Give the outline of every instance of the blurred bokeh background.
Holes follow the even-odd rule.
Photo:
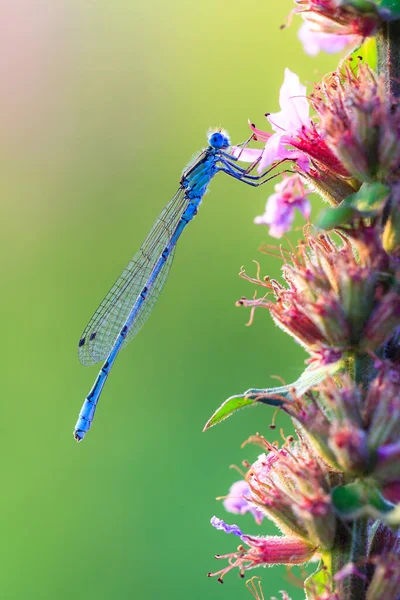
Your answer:
[[[247,118],[266,126],[264,112],[278,110],[278,93],[286,65],[310,84],[335,65],[336,57],[306,58],[296,37],[298,20],[287,30],[279,31],[292,6],[291,0],[266,0],[254,3],[170,0],[87,0],[16,0],[1,7],[2,31],[0,42],[0,125],[2,233],[1,243],[1,419],[2,471],[0,564],[1,570],[0,596],[6,600],[101,600],[133,598],[250,599],[250,595],[236,573],[229,574],[223,587],[205,574],[222,566],[213,555],[235,549],[238,539],[214,530],[208,523],[212,514],[240,524],[247,533],[277,533],[273,525],[256,526],[251,518],[228,515],[214,497],[225,494],[238,475],[228,467],[257,457],[258,449],[239,445],[256,430],[274,440],[280,433],[268,431],[273,412],[267,408],[248,409],[203,435],[203,425],[223,399],[248,388],[273,385],[272,374],[291,382],[302,372],[304,352],[273,325],[266,311],[257,313],[253,327],[245,327],[249,312],[234,306],[238,297],[254,293],[251,286],[236,276],[242,264],[251,272],[259,258],[263,272],[278,276],[280,263],[257,252],[261,242],[268,240],[267,229],[253,224],[253,218],[262,212],[271,187],[254,190],[222,176],[215,179],[197,217],[182,237],[168,283],[145,329],[119,357],[102,397],[94,426],[83,443],[77,445],[71,434],[82,402],[99,369],[81,367],[77,357],[77,343],[87,320],[144,238],[156,216],[175,191],[183,168],[193,154],[204,146],[208,126],[224,125],[236,143],[248,138]],[[262,570],[266,599],[286,588],[295,600],[304,595],[286,580],[285,568]],[[288,435],[291,425],[280,416],[278,422]]]

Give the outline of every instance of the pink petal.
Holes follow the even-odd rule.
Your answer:
[[[271,136],[267,142],[265,146],[261,160],[258,168],[258,172],[261,173],[274,162],[282,158],[286,158],[281,156],[283,151],[286,151],[282,143],[283,133],[276,133]]]
[[[301,84],[298,76],[286,67],[285,72],[284,82],[280,90],[279,103],[282,110],[278,113],[272,113],[267,117],[272,127],[277,133],[281,133],[285,132],[290,133],[296,132],[304,126],[310,127],[309,108],[309,104],[306,95],[306,87]]]
[[[356,45],[359,41],[359,36],[353,35],[338,35],[315,30],[311,29],[309,22],[305,21],[298,31],[298,37],[303,45],[304,50],[308,55],[313,56],[318,55],[320,51],[324,51],[328,53],[336,53],[342,51],[347,46],[351,44]]]
[[[283,201],[279,193],[277,193],[270,196],[267,202],[264,214],[255,218],[254,221],[257,224],[265,224],[270,226],[269,234],[273,237],[280,238],[286,232],[290,230],[294,215],[294,205]]]
[[[271,136],[273,134],[266,132],[264,132],[257,128],[254,124],[249,121],[248,121],[250,129],[255,133],[257,140],[258,141],[262,141],[266,142]]]
[[[261,174],[276,161],[287,159],[297,162],[298,166],[302,171],[307,172],[310,170],[310,162],[308,157],[303,152],[296,150],[286,148],[284,144],[290,144],[290,139],[288,136],[280,134],[273,134],[266,143],[260,163],[257,171]]]
[[[243,149],[238,146],[233,146],[231,149],[231,153],[233,157],[237,158],[240,156],[239,160],[242,162],[246,162],[251,163],[258,159],[262,155],[263,151],[262,149],[253,149],[247,148]]]
[[[305,220],[309,220],[311,213],[311,204],[308,198],[304,197],[305,198],[300,198],[295,200],[293,204],[300,212],[305,219]]]

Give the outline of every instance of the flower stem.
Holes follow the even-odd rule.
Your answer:
[[[400,19],[395,21],[384,23],[381,28],[376,38],[377,48],[377,65],[378,73],[383,74],[385,78],[387,90],[394,98],[400,98]]]
[[[341,600],[365,600],[370,577],[368,577],[366,561],[368,538],[368,521],[363,517],[350,522],[337,520],[337,529],[334,543],[331,553],[331,576],[335,577],[342,569],[352,563],[355,572],[348,573],[342,572],[334,588]],[[355,353],[348,354],[347,361],[347,371],[354,382],[368,389],[371,378],[375,370],[374,362],[371,356],[365,353]]]
[[[359,519],[354,521],[350,524],[339,522],[336,536],[334,546],[332,550],[332,575],[337,574],[342,568],[351,563],[355,566],[356,572],[349,574],[344,574],[338,583],[336,589],[339,595],[340,600],[365,600],[366,596],[367,584],[366,569],[363,563],[367,553],[367,540],[368,534],[367,523],[367,519]]]

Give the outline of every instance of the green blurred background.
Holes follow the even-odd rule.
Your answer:
[[[248,137],[247,118],[264,127],[264,112],[278,110],[277,98],[286,65],[310,83],[336,64],[336,57],[306,58],[296,37],[298,19],[289,30],[278,30],[292,7],[290,0],[251,3],[171,0],[24,1],[15,0],[2,8],[3,33],[0,43],[2,90],[0,113],[1,142],[2,262],[2,416],[1,421],[2,469],[0,569],[0,597],[9,600],[164,598],[251,598],[242,581],[232,572],[222,586],[205,574],[223,566],[212,555],[236,549],[237,539],[214,530],[208,523],[213,514],[242,525],[247,533],[277,533],[273,525],[257,526],[251,518],[228,515],[214,497],[225,494],[237,475],[228,466],[258,456],[257,447],[240,448],[241,442],[257,430],[273,440],[280,436],[267,430],[273,413],[266,407],[245,411],[205,434],[200,430],[222,400],[247,388],[273,385],[272,374],[291,382],[300,374],[305,356],[302,350],[274,326],[266,312],[258,312],[253,327],[245,327],[249,312],[234,306],[239,296],[253,294],[253,288],[237,276],[241,264],[251,272],[258,257],[264,272],[278,276],[280,262],[257,253],[260,243],[268,239],[267,229],[253,224],[253,218],[262,212],[271,187],[254,190],[222,176],[216,177],[196,219],[180,241],[171,275],[154,313],[136,340],[121,354],[103,394],[94,427],[81,445],[75,442],[71,433],[83,400],[99,369],[81,367],[77,357],[77,342],[88,318],[142,241],[159,211],[175,192],[182,169],[193,154],[204,146],[207,127],[224,125],[236,143]],[[286,588],[294,600],[304,595],[285,580],[285,570],[278,567],[261,572],[266,599]],[[290,424],[281,417],[279,423],[290,434]]]

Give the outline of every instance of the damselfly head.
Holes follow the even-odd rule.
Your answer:
[[[209,131],[208,136],[208,142],[210,146],[216,149],[221,149],[230,147],[230,141],[228,133],[224,129],[218,128],[220,129]]]

